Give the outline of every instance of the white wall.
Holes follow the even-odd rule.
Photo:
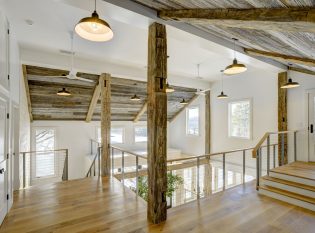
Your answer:
[[[183,154],[190,155],[200,155],[204,154],[205,150],[205,97],[201,95],[189,105],[190,107],[195,106],[199,106],[200,122],[200,136],[194,136],[186,135],[186,111],[182,111],[175,120],[169,123],[169,135],[168,137],[171,148],[175,148],[181,150]]]
[[[100,127],[100,122],[93,122],[87,123],[83,121],[35,121],[31,124],[32,130],[36,127],[52,127],[56,129],[56,144],[57,149],[69,149],[69,179],[75,179],[82,178],[85,176],[91,161],[90,139],[97,139],[97,128]],[[146,143],[134,143],[134,125],[146,125],[146,122],[140,122],[136,123],[130,122],[112,122],[112,127],[123,127],[125,130],[125,144],[117,144],[118,147],[125,147],[129,149],[135,149],[142,148],[146,147]]]
[[[221,82],[217,82],[212,86],[211,93],[211,152],[217,152],[231,150],[255,146],[257,143],[267,131],[277,131],[277,73],[260,70],[257,70],[234,76],[228,76],[224,77],[224,92],[230,97],[227,99],[216,99],[221,90]],[[252,137],[250,140],[244,139],[230,138],[228,135],[228,103],[231,101],[240,100],[243,99],[251,99],[252,103]]]
[[[315,90],[315,76],[300,73],[296,72],[289,72],[289,76],[295,81],[300,83],[300,87],[288,90],[288,128],[292,130],[301,129],[305,131],[297,134],[297,142],[298,160],[308,161],[308,152],[307,148],[308,146],[307,141],[308,143],[307,135],[306,131],[308,126],[308,122],[307,118],[308,116],[307,111],[308,113],[307,91]],[[289,161],[293,161],[293,153],[292,148],[289,147]],[[293,140],[292,136],[288,139],[291,144]],[[311,156],[311,160],[315,162],[314,156]]]

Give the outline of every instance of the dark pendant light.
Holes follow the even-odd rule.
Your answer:
[[[235,44],[237,40],[236,38],[232,38],[234,41],[234,56],[233,63],[225,68],[224,73],[227,75],[233,75],[245,72],[247,69],[245,65],[243,64],[238,63],[237,58],[236,60],[236,55]]]
[[[80,20],[75,27],[75,30],[78,35],[84,39],[96,42],[103,42],[111,40],[113,37],[113,32],[109,24],[105,21],[99,18],[99,16],[96,11],[96,0],[95,1],[95,9],[91,16],[92,17],[87,17]]]
[[[67,88],[61,88],[63,89],[59,91],[58,90],[57,95],[62,96],[69,96],[72,94],[70,92],[65,89]]]
[[[132,101],[140,101],[141,100],[140,97],[139,98],[136,94],[129,99]]]
[[[298,87],[300,86],[298,82],[294,82],[291,78],[289,78],[287,83],[284,85],[280,87],[283,89],[289,89],[293,88]]]
[[[225,99],[229,97],[225,94],[224,95],[223,86],[223,75],[224,71],[222,69],[221,72],[221,93],[216,97],[219,99]]]
[[[175,89],[169,85],[168,81],[166,84],[166,93],[171,93],[175,91]]]
[[[187,100],[185,100],[184,97],[180,103],[182,105],[187,105],[189,103],[185,101]]]

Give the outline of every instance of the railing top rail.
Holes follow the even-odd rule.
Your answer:
[[[255,147],[250,147],[248,148],[238,149],[226,151],[213,153],[209,154],[194,156],[185,157],[181,158],[167,160],[167,162],[173,162],[187,160],[193,159],[204,158],[214,156],[226,154],[237,153],[235,152],[246,151],[253,150],[254,148]],[[272,144],[269,146],[273,146],[278,144]],[[263,146],[261,147],[265,147],[267,146]]]
[[[52,150],[38,151],[34,151],[20,152],[20,154],[27,154],[40,153],[44,153],[55,152],[64,151],[68,151],[68,149],[55,149],[57,150]]]
[[[261,139],[253,149],[252,154],[253,157],[255,158],[257,154],[257,152],[262,145],[265,141],[270,135],[279,135],[292,133],[296,133],[300,131],[306,131],[302,129],[299,130],[291,130],[275,132],[269,132],[265,133],[263,137]]]
[[[143,159],[147,159],[147,157],[142,155],[137,154],[131,151],[126,150],[122,148],[114,146],[109,146],[112,148],[128,154],[130,154]]]

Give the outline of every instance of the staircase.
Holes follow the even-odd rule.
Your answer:
[[[315,162],[293,162],[293,163],[275,168],[271,169],[269,172],[269,176],[264,176],[260,178],[258,189],[259,189],[259,193],[285,202],[305,208],[310,210],[315,211]]]

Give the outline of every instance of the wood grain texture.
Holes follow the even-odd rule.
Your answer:
[[[272,169],[271,170],[272,172],[284,174],[297,177],[311,180],[315,180],[315,162],[306,162],[298,161],[289,164]]]
[[[218,193],[206,198],[179,206],[168,210],[168,220],[158,225],[149,224],[146,219],[146,203],[140,198],[136,199],[135,194],[116,180],[108,178],[87,178],[82,179],[32,187],[28,189],[14,192],[14,205],[0,228],[0,233],[35,233],[56,232],[61,233],[98,232],[115,233],[148,232],[181,233],[185,232],[202,233],[209,233],[211,228],[220,233],[260,233],[265,232],[294,233],[313,233],[315,226],[315,213],[268,197],[257,194],[254,183],[249,183]]]
[[[230,42],[232,38],[240,39],[238,45],[244,48],[263,50],[286,55],[313,59],[315,50],[314,45],[315,38],[314,23],[302,23],[303,20],[314,20],[315,1],[307,0],[272,0],[268,1],[252,0],[231,1],[231,0],[166,0],[153,1],[147,0],[136,0],[136,2],[151,8],[159,12],[162,18],[164,13],[172,17],[176,14],[184,14],[177,18],[178,21],[173,20],[172,24],[181,28],[182,23],[188,23],[192,28],[190,32],[208,39],[215,43],[220,38]],[[315,67],[300,67],[295,63],[294,66],[311,71],[315,71]],[[191,11],[190,19],[182,18]],[[312,32],[304,32],[309,29]],[[289,65],[282,61],[283,65]],[[301,17],[297,16],[301,13]],[[206,18],[202,20],[201,17]]]
[[[90,122],[92,119],[96,106],[101,94],[101,92],[100,81],[96,87],[95,87],[91,101],[89,107],[88,112],[86,118],[86,122]]]
[[[134,123],[138,122],[141,117],[147,110],[147,100],[143,105],[142,107],[135,117],[133,121]]]
[[[292,67],[287,68],[291,71],[292,71],[298,72],[310,75],[315,75],[315,72],[313,71],[307,70],[302,68]]]
[[[278,74],[278,131],[287,131],[288,127],[287,112],[287,89],[280,88],[288,82],[287,72],[283,72]],[[284,164],[288,164],[288,146],[287,142],[288,142],[287,134],[284,134],[284,149],[283,147],[284,153]],[[281,153],[282,149],[281,140],[282,135],[278,135],[278,140],[279,144],[278,149],[278,156],[279,166],[281,166]]]
[[[248,54],[255,56],[261,57],[270,58],[284,62],[289,63],[299,64],[308,66],[312,67],[315,66],[315,60],[313,59],[306,58],[293,56],[288,56],[288,55],[271,52],[268,52],[255,49],[245,49],[245,52]],[[314,27],[315,29],[315,26]]]
[[[166,90],[167,68],[167,50],[166,27],[158,23],[154,23],[149,26],[148,49],[148,81],[147,85],[148,99],[147,114],[148,112],[148,146],[148,185],[149,189],[148,196],[148,205],[147,212],[149,221],[155,224],[165,221],[167,217],[167,203],[166,199],[167,183],[167,100]]]
[[[32,107],[32,111],[34,120],[77,120],[84,121],[86,120],[99,121],[101,116],[101,103],[100,99],[96,98],[98,91],[99,75],[83,73],[78,72],[78,76],[89,79],[94,81],[94,83],[85,82],[77,80],[70,80],[64,77],[69,71],[26,65],[27,75],[30,92],[30,99]],[[135,117],[140,111],[147,99],[147,83],[143,81],[111,77],[111,117],[113,121],[133,121]],[[184,98],[190,101],[197,89],[175,86],[172,87],[177,91],[168,94],[168,108],[167,117],[169,121],[183,107],[178,103]],[[56,93],[64,87],[70,91],[72,95],[67,97],[57,96]],[[129,99],[136,93],[142,100],[136,103]],[[147,121],[147,115],[145,111],[140,117],[138,121]],[[96,101],[93,115],[91,112]],[[60,75],[62,77],[52,77]]]
[[[22,65],[23,79],[23,81],[25,89],[27,102],[28,110],[29,114],[30,122],[33,122],[32,108],[31,103],[30,95],[30,91],[27,78],[27,70],[25,65]]]
[[[232,27],[249,29],[279,31],[290,31],[315,32],[315,9],[309,8],[278,8],[276,9],[272,8],[238,9],[197,9],[187,9],[165,10],[160,10],[158,16],[165,20],[173,20],[182,21],[195,24],[212,24],[225,27]]]
[[[110,74],[101,74],[99,82],[101,95],[101,147],[102,145],[101,154],[101,175],[104,176],[109,176],[111,171],[110,162],[110,142],[111,120],[111,78]]]

